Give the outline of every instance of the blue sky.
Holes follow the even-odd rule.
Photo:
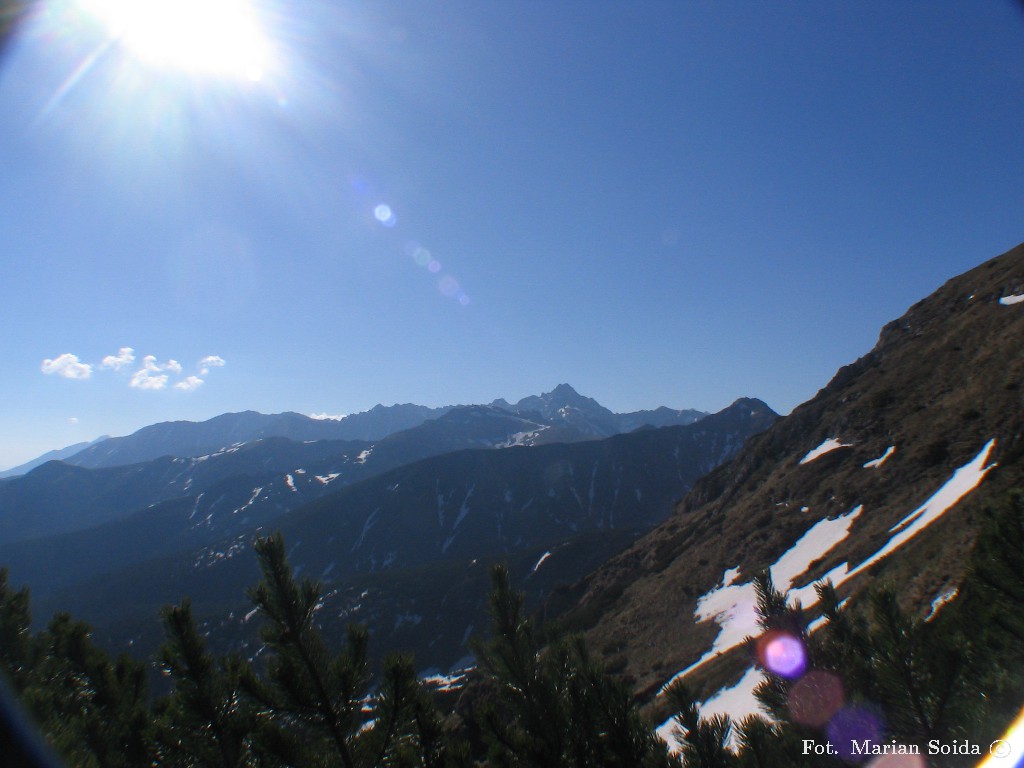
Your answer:
[[[236,410],[348,413],[395,402],[439,404],[516,399],[568,382],[618,412],[662,405],[717,410],[740,396],[758,396],[783,413],[815,394],[838,368],[871,349],[882,326],[949,278],[1024,241],[1024,11],[1008,1],[820,3],[688,2],[260,2],[249,8],[264,34],[257,72],[244,60],[238,74],[188,61],[191,42],[170,37],[165,57],[111,33],[93,0],[51,2],[7,55],[0,77],[0,230],[3,234],[0,468],[53,448],[166,420],[201,419]]]

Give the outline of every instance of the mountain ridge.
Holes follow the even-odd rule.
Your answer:
[[[184,420],[154,423],[122,437],[103,436],[89,443],[79,443],[49,452],[25,463],[0,472],[0,479],[22,475],[47,461],[62,460],[74,465],[95,468],[129,465],[166,456],[185,458],[212,454],[243,443],[270,437],[287,437],[294,440],[347,440],[373,442],[441,417],[456,408],[477,407],[469,404],[432,407],[407,403],[387,406],[378,404],[369,410],[337,418],[312,416],[290,411],[274,414],[264,414],[251,410],[225,413],[200,422]],[[544,437],[544,441],[588,439],[629,431],[646,423],[656,427],[691,423],[709,414],[692,409],[676,411],[663,406],[651,411],[614,414],[591,398],[580,395],[568,384],[560,384],[552,392],[524,398],[514,406],[499,398],[489,406],[529,418],[532,409],[555,430]]]

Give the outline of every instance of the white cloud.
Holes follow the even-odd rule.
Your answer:
[[[184,391],[193,391],[205,383],[202,377],[209,373],[210,368],[224,366],[227,362],[218,355],[207,355],[199,361],[199,375],[183,376],[184,368],[178,360],[170,359],[161,364],[155,355],[145,355],[139,362],[140,367],[133,373],[129,382],[129,387],[145,390],[162,390],[171,387]],[[68,379],[89,379],[95,369],[120,370],[137,362],[134,347],[122,346],[116,354],[105,356],[100,363],[95,365],[81,362],[76,355],[69,353],[63,354],[54,359],[43,359],[41,366],[42,373],[49,375],[55,374]],[[175,383],[171,384],[173,376]]]
[[[92,366],[81,362],[75,354],[65,353],[54,359],[44,359],[41,365],[41,372],[48,375],[54,374],[71,379],[86,379],[90,377],[92,372]]]
[[[221,357],[217,355],[210,355],[203,358],[199,361],[200,371],[200,375],[208,375],[210,367],[223,367],[227,362]]]
[[[191,391],[197,388],[203,384],[204,380],[196,376],[189,376],[185,379],[175,384],[174,388],[185,391]]]
[[[103,358],[100,367],[118,370],[134,362],[135,358],[134,354],[134,349],[130,347],[121,347],[116,355],[109,355]]]
[[[325,412],[321,413],[314,413],[308,414],[309,418],[317,420],[331,420],[340,421],[348,416],[344,414],[336,415],[331,415]]]
[[[142,362],[144,371],[148,371],[154,373],[165,371],[169,371],[176,374],[182,373],[182,366],[178,361],[171,359],[167,362],[162,364],[158,363],[156,357],[152,355],[148,355],[144,357]]]
[[[73,416],[68,419],[69,424],[74,425],[78,425],[79,421],[78,417]]]
[[[152,356],[148,356],[144,361],[144,367],[134,374],[130,382],[130,387],[146,390],[160,390],[165,388],[169,377],[165,374],[159,372],[159,368],[155,367],[154,363],[148,362]]]

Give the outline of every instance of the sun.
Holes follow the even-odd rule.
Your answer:
[[[245,0],[79,0],[79,6],[106,27],[112,40],[122,46],[140,61],[152,66],[226,77],[243,77],[256,81],[262,79],[270,57],[270,48],[267,36],[261,28],[255,6]]]

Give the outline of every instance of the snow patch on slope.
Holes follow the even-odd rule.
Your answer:
[[[763,673],[755,667],[751,667],[735,685],[720,690],[698,706],[702,718],[709,718],[719,715],[728,715],[735,725],[750,715],[768,716],[754,695],[754,689],[763,681]],[[681,751],[680,729],[673,718],[669,718],[656,729],[656,733],[669,747],[671,753],[676,754]],[[730,741],[734,741],[735,733],[730,735]]]
[[[475,489],[475,484],[470,486],[460,506],[459,513],[453,525],[452,529],[453,531],[458,528],[461,523],[469,512],[469,500]]]
[[[551,555],[551,551],[547,551],[541,556],[532,569],[530,573],[535,573],[540,567]]]
[[[446,675],[438,673],[428,674],[421,678],[421,682],[435,690],[442,692],[446,692],[458,690],[464,687],[467,681],[469,672],[473,671],[473,667],[457,670]]]
[[[1000,305],[1008,306],[1024,302],[1024,294],[1019,294],[1015,295],[1011,295],[1000,298],[999,301]]]
[[[925,617],[924,621],[931,621],[942,608],[957,597],[959,589],[955,588],[939,594],[931,603],[929,614]]]
[[[688,674],[716,656],[741,644],[746,637],[757,634],[756,593],[753,582],[736,583],[737,569],[729,569],[723,575],[723,584],[699,598],[695,616],[698,623],[714,619],[721,628],[711,648],[696,662],[671,678],[661,691],[675,680]],[[806,531],[804,535],[771,566],[770,573],[777,589],[785,592],[813,561],[825,555],[847,537],[851,526],[862,510],[862,505],[834,520],[823,519]]]
[[[803,465],[811,462],[823,455],[839,448],[850,447],[851,444],[842,444],[838,438],[827,438],[817,447],[808,452],[800,461],[799,464]]]
[[[968,493],[976,488],[996,463],[986,463],[997,441],[991,439],[973,460],[961,467],[925,502],[889,530],[896,534],[877,552],[851,571],[847,563],[840,564],[820,580],[829,580],[837,587],[886,557],[941,517]],[[723,574],[722,585],[700,597],[694,617],[700,622],[713,618],[721,627],[711,649],[696,662],[672,677],[658,693],[663,693],[672,682],[685,676],[715,656],[740,644],[744,638],[757,633],[756,594],[752,583],[735,584],[737,569],[729,569]],[[851,512],[834,520],[822,520],[806,532],[771,568],[772,577],[779,591],[787,591],[797,576],[805,572],[810,562],[825,555],[848,535],[849,529],[862,507],[858,506]],[[761,672],[752,667],[735,686],[720,691],[700,707],[703,715],[726,714],[738,721],[757,710],[752,691],[759,681]],[[678,751],[677,728],[673,720],[667,720],[656,732],[674,751]],[[806,607],[816,604],[817,598],[813,584],[789,592],[790,598],[798,600]],[[957,595],[955,591],[939,595],[933,602],[927,621]],[[817,630],[824,622],[818,621],[809,631]]]
[[[895,446],[889,446],[883,454],[879,457],[863,464],[863,468],[878,468],[882,466],[895,451]]]

